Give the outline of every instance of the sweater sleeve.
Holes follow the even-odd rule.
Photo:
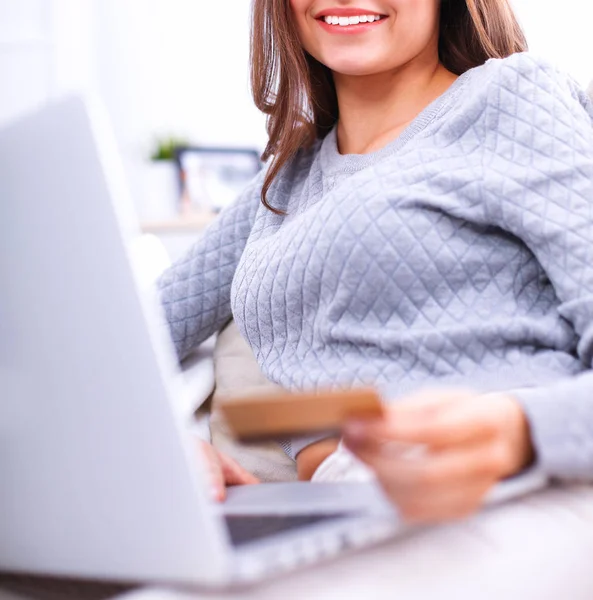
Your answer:
[[[234,203],[224,210],[199,238],[186,254],[163,273],[157,283],[166,318],[179,360],[183,360],[195,347],[221,328],[232,317],[230,299],[231,282],[253,225],[258,206],[263,176],[262,171],[237,199]]]
[[[593,270],[593,110],[586,96],[569,77],[528,55],[518,55],[505,61],[489,91],[483,165],[485,211],[490,221],[521,239],[533,253],[547,274],[559,301],[558,312],[574,329],[577,341],[576,354],[588,369],[579,375],[545,386],[513,390],[513,395],[521,403],[529,422],[539,466],[548,476],[561,479],[593,479]]]

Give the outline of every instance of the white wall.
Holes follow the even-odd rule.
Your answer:
[[[73,90],[94,88],[94,45],[92,33],[92,0],[0,0],[0,110],[0,123],[9,121],[51,99]]]
[[[201,0],[96,0],[96,31],[99,85],[110,110],[122,144],[126,147],[141,150],[154,134],[174,134],[187,136],[197,143],[204,144],[253,146],[262,149],[265,142],[263,118],[251,104],[248,81],[249,29],[249,0],[226,0],[222,11],[219,1],[205,2]]]
[[[573,75],[583,87],[587,87],[593,78],[593,3],[589,0],[510,0],[526,33],[531,51],[547,58]]]
[[[50,17],[48,7],[43,0],[24,0],[17,2],[10,0],[0,0],[0,90],[0,124],[9,121],[28,109],[33,108],[48,100],[50,94],[52,58]]]
[[[158,219],[170,213],[175,205],[174,199],[162,200],[163,193],[156,191],[153,178],[146,165],[156,137],[173,135],[188,139],[190,143],[205,146],[249,147],[261,151],[265,145],[265,120],[253,105],[249,89],[249,24],[250,4],[249,0],[226,0],[223,12],[219,3],[199,0],[93,0],[94,4],[95,71],[97,88],[108,108],[122,153],[136,207],[141,217],[148,220]],[[171,184],[171,196],[177,191]]]
[[[64,94],[81,90],[94,90],[97,84],[96,73],[96,62],[94,7],[95,0],[43,0],[45,4],[51,6],[51,21],[53,46],[52,97],[59,97]]]
[[[207,3],[197,0],[0,0],[0,121],[6,121],[51,98],[72,90],[91,89],[97,90],[106,102],[123,149],[138,154],[148,153],[152,136],[176,133],[201,144],[254,146],[261,149],[265,143],[264,119],[252,105],[248,83],[249,15],[250,2],[246,0],[226,0],[223,13],[218,2]]]

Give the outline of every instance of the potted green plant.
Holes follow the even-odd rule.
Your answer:
[[[143,195],[142,202],[144,209],[143,219],[148,220],[163,220],[175,218],[179,213],[180,190],[177,169],[174,158],[176,148],[188,145],[188,141],[184,138],[173,136],[155,137],[149,155],[149,159],[144,170],[142,190]]]
[[[189,145],[186,139],[170,136],[172,137],[160,138],[156,138],[153,151],[151,155],[151,160],[156,161],[173,161],[175,157],[175,152],[176,148]]]

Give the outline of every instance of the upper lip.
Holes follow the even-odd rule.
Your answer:
[[[326,16],[339,16],[345,17],[365,15],[375,15],[384,16],[384,15],[375,11],[366,9],[353,7],[347,8],[342,8],[337,7],[325,9],[321,11],[315,15],[315,19],[320,19]]]

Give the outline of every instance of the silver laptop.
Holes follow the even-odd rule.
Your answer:
[[[188,418],[175,399],[185,392],[156,296],[141,291],[127,255],[128,242],[139,234],[107,119],[97,102],[74,97],[55,103],[0,132],[0,570],[132,582],[167,582],[221,586],[260,579],[387,538],[401,531],[395,512],[374,484],[266,484],[231,489],[225,504],[212,503],[204,469],[190,439]]]
[[[127,253],[128,242],[139,234],[106,115],[96,103],[73,97],[52,105],[0,132],[0,570],[116,580],[199,583],[217,585],[267,576],[393,534],[398,523],[379,491],[368,485],[277,484],[231,489],[228,501],[221,505],[209,500],[209,486],[190,436],[187,416],[176,399],[185,392],[155,295],[147,295],[137,283]]]

